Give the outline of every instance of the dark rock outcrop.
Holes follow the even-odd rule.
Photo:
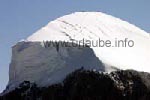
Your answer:
[[[100,72],[92,71],[85,70],[82,68],[68,75],[65,80],[61,83],[59,84],[55,84],[48,87],[40,88],[36,86],[36,84],[31,83],[27,81],[26,81],[13,91],[10,92],[0,97],[1,100],[150,100],[150,74],[142,72],[132,71],[134,70],[118,71],[108,74]]]

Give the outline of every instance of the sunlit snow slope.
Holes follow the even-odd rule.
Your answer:
[[[105,63],[109,65],[114,66],[121,69],[134,69],[140,71],[150,72],[150,38],[149,34],[137,27],[127,22],[106,14],[99,12],[77,12],[72,14],[61,17],[53,21],[52,21],[47,25],[26,39],[29,41],[34,41],[53,40],[63,40],[68,41],[73,39],[76,40],[88,39],[89,40],[98,40],[98,38],[102,39],[103,40],[111,40],[113,44],[115,40],[123,40],[127,37],[129,41],[130,40],[134,41],[134,47],[92,47],[97,57]]]

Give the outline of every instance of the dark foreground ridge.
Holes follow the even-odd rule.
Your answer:
[[[48,87],[42,88],[37,87],[37,85],[28,81],[24,81],[20,86],[13,91],[10,92],[0,97],[0,100],[150,100],[150,74],[142,72],[132,71],[134,70],[119,71],[113,72],[109,74],[107,74],[91,71],[86,70],[82,69],[77,70],[66,77],[63,82],[59,84],[55,84]]]

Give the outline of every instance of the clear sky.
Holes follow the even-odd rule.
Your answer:
[[[54,19],[63,15],[69,14],[73,12],[82,11],[99,11],[118,17],[131,23],[136,25],[137,26],[150,33],[150,0],[0,0],[0,92],[5,88],[8,82],[9,65],[11,58],[11,46],[13,45],[18,41],[26,38],[34,32],[44,26],[50,21]]]

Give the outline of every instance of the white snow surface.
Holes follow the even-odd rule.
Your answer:
[[[104,71],[109,72],[113,71],[114,67],[118,69],[133,69],[139,71],[150,72],[150,35],[146,32],[135,26],[127,22],[109,15],[99,12],[77,12],[59,18],[55,20],[50,22],[44,27],[33,34],[23,41],[16,44],[13,48],[12,56],[12,60],[10,66],[9,79],[8,90],[14,88],[22,82],[26,80],[27,81],[36,82],[40,86],[44,86],[58,82],[65,78],[65,76],[76,69],[80,68],[82,66],[86,67],[86,69],[91,69]],[[94,47],[88,48],[66,47],[68,48],[63,47],[59,47],[59,52],[56,47],[45,48],[40,44],[47,40],[50,41],[63,41],[70,42],[73,40],[80,40],[84,39],[96,41],[100,38],[102,40],[109,40],[114,43],[115,39],[119,40],[123,40],[127,38],[134,41],[134,47]]]
[[[140,71],[150,72],[150,35],[146,32],[135,26],[129,23],[118,18],[112,17],[114,16],[109,15],[99,12],[77,12],[59,18],[49,23],[44,27],[36,32],[34,34],[27,38],[27,41],[33,41],[54,40],[52,41],[58,40],[56,41],[62,40],[69,41],[70,39],[79,40],[85,39],[92,40],[96,40],[99,38],[103,40],[111,40],[113,44],[116,38],[118,40],[123,40],[128,37],[128,40],[133,40],[134,42],[134,47],[92,47],[92,48],[99,59],[103,62],[112,66],[114,66],[120,69],[132,69]]]

